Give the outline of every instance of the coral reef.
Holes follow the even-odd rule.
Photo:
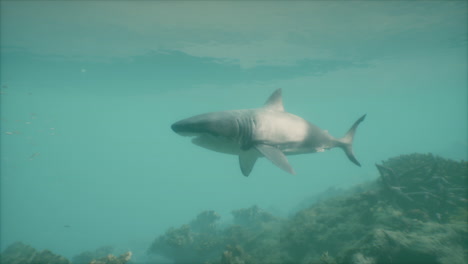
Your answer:
[[[351,191],[339,192],[340,196],[317,200],[308,207],[299,211],[289,219],[279,219],[255,206],[233,211],[234,220],[232,225],[222,228],[217,227],[219,216],[213,211],[203,212],[192,222],[177,229],[173,228],[155,240],[148,252],[162,255],[179,263],[245,264],[260,263],[339,264],[343,263],[366,264],[389,263],[468,263],[468,221],[467,199],[468,163],[448,160],[428,154],[412,154],[393,158],[376,165],[380,177],[376,182],[366,184]]]
[[[113,253],[114,249],[112,246],[104,246],[92,251],[86,251],[81,253],[77,255],[72,258],[72,263],[77,264],[82,264],[86,263],[87,264],[94,260],[102,258],[108,256],[108,255]]]
[[[151,246],[148,252],[159,254],[170,259],[172,259],[177,263],[201,262],[219,257],[219,253],[224,247],[221,242],[222,238],[217,235],[216,223],[219,219],[219,216],[213,211],[204,211],[197,216],[189,225],[184,225],[177,229],[173,228],[167,230],[165,234],[157,238]]]
[[[465,263],[466,259],[465,250],[467,244],[455,242],[465,239],[467,234],[466,227],[456,226],[446,226],[433,222],[420,225],[412,232],[399,231],[384,229],[374,229],[346,253],[343,257],[342,263],[354,263],[358,264],[365,263],[419,263],[423,264],[434,263]]]
[[[221,260],[220,264],[239,264],[252,263],[250,256],[248,256],[240,246],[235,246],[235,247],[228,245],[230,246],[227,246],[225,251],[222,253]]]
[[[442,222],[447,222],[449,217],[461,208],[466,208],[468,200],[467,201],[468,166],[468,162],[458,162],[447,160],[431,155],[412,154],[393,158],[383,162],[382,165],[376,165],[381,175],[381,182],[383,189],[382,195],[391,200],[398,206],[404,209],[407,214],[419,215],[419,220],[432,220]]]
[[[130,252],[127,252],[118,257],[114,256],[115,255],[110,254],[107,256],[96,260],[92,260],[89,264],[124,264],[131,260],[132,252],[128,251]]]
[[[381,176],[374,187],[361,192],[319,203],[297,213],[290,221],[283,230],[282,238],[284,242],[282,246],[297,263],[320,263],[319,258],[322,251],[335,257],[337,263],[466,263],[468,240],[467,219],[460,216],[466,216],[466,188],[468,173],[468,163],[447,160],[428,154],[413,154],[390,159],[381,165],[376,165]]]
[[[279,218],[256,206],[232,211],[233,222],[220,225],[220,215],[213,211],[203,211],[188,223],[177,228],[171,228],[154,240],[147,252],[155,257],[165,257],[174,263],[229,264],[279,263],[292,264],[369,264],[392,263],[449,264],[468,263],[468,210],[467,206],[468,162],[447,160],[430,154],[412,154],[392,158],[375,165],[380,176],[377,180],[348,190],[331,189],[329,193],[313,197],[308,207],[302,204],[299,211],[289,218]],[[18,242],[11,245],[0,254],[0,263],[11,264],[71,264],[68,260],[47,250],[38,251],[27,245]],[[83,252],[73,258],[73,264],[129,264],[132,253],[128,252],[118,257],[111,254],[113,247],[102,247],[94,251]]]
[[[48,250],[38,251],[32,247],[19,242],[15,242],[5,249],[0,255],[0,263],[5,264],[72,264],[72,262],[61,256],[54,254]],[[132,255],[132,253],[128,252],[118,257],[116,257],[110,254],[102,255],[112,251],[112,247],[102,247],[93,252],[85,252],[74,257],[73,260],[73,264],[124,264],[129,262]],[[98,260],[96,256],[102,256]]]
[[[30,246],[24,244],[20,242],[16,242],[7,247],[0,255],[0,263],[5,264],[68,264],[72,263],[65,258],[61,256],[54,254],[48,250],[38,251]]]
[[[273,222],[277,220],[273,215],[261,209],[257,206],[253,206],[246,209],[240,209],[232,211],[234,219],[234,224],[242,226],[254,228],[258,228],[262,225],[266,223]]]
[[[219,213],[218,215],[215,211],[209,210],[211,211],[204,211],[197,216],[190,224],[190,226],[193,230],[201,232],[207,232],[205,233],[215,232],[216,230],[216,224],[220,218]]]
[[[172,228],[166,231],[164,235],[158,237],[150,247],[148,253],[158,254],[175,261],[175,263],[203,263],[208,262],[217,263],[222,255],[222,263],[259,263],[261,259],[265,260],[266,250],[271,255],[275,255],[274,249],[279,240],[278,233],[279,227],[277,226],[280,221],[272,215],[262,210],[256,206],[249,208],[232,211],[234,218],[234,224],[222,229],[217,227],[216,223],[220,217],[213,211],[206,211],[201,213],[188,225],[184,225],[178,228]],[[245,252],[244,248],[250,248],[249,253]]]

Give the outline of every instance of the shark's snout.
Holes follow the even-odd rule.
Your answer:
[[[193,118],[189,118],[181,120],[171,125],[171,129],[176,133],[183,136],[197,136],[199,135],[207,132],[204,124],[198,120],[192,117]]]
[[[173,124],[172,123],[171,128],[172,130],[177,133],[181,132],[183,130],[183,126],[179,123],[181,122],[177,122]]]
[[[185,120],[181,120],[171,125],[171,129],[176,133],[183,136],[193,136],[195,133],[193,126]]]
[[[202,134],[208,134],[216,136],[232,137],[234,132],[236,134],[236,121],[235,116],[227,112],[217,112],[213,113],[208,113],[195,116],[184,119],[179,121],[171,125],[172,130],[178,134],[184,136],[198,136]]]

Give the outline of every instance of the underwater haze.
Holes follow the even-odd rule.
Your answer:
[[[148,262],[146,252],[155,238],[170,228],[187,223],[203,210],[215,210],[225,222],[230,219],[231,211],[256,205],[276,215],[285,217],[294,214],[304,200],[332,188],[348,188],[377,178],[379,174],[374,164],[401,154],[428,153],[456,160],[466,160],[468,147],[467,70],[467,1],[252,1],[1,1],[1,67],[0,71],[1,105],[1,158],[0,251],[17,240],[40,250],[47,249],[70,259],[81,252],[111,244],[118,252],[133,251],[133,262]],[[352,164],[340,148],[320,153],[288,156],[296,176],[282,171],[265,158],[259,159],[249,177],[242,176],[237,156],[218,153],[193,145],[190,138],[179,136],[171,130],[172,123],[191,116],[208,112],[261,107],[277,88],[282,88],[284,110],[301,117],[340,138],[361,115],[368,114],[357,130],[354,141],[354,152],[362,167]]]

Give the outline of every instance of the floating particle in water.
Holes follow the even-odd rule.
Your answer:
[[[16,134],[17,135],[22,133],[19,131],[8,131],[6,132],[5,133],[5,134],[10,135]]]
[[[35,153],[33,153],[29,158],[29,160],[32,160],[41,154],[37,152]]]

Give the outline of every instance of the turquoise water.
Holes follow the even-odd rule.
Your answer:
[[[185,223],[204,210],[214,210],[227,220],[232,210],[256,205],[279,215],[290,215],[304,199],[333,187],[345,188],[376,178],[378,174],[374,164],[394,156],[416,152],[431,153],[456,160],[467,159],[467,3],[462,1],[382,2],[214,2],[149,2],[102,1],[56,2],[1,1],[1,219],[1,250],[16,240],[69,257],[105,245],[112,245],[120,251],[132,250],[136,261],[145,259],[145,251],[156,237],[170,227]],[[335,149],[322,153],[293,156],[288,159],[298,175],[292,176],[282,171],[265,159],[259,160],[248,179],[241,174],[237,157],[212,152],[198,147],[171,131],[170,125],[183,118],[206,112],[260,107],[276,88],[282,88],[284,105],[287,111],[300,116],[340,138],[357,118],[366,113],[367,117],[357,131],[354,147],[361,169],[349,162],[341,150]]]

